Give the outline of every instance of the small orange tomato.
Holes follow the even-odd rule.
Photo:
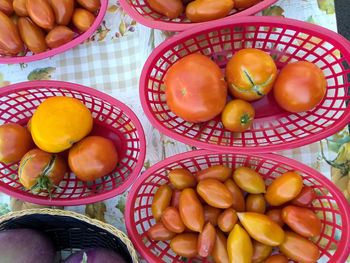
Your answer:
[[[275,222],[282,227],[284,224],[284,222],[282,216],[282,209],[272,209],[268,211],[267,211],[266,215]]]
[[[195,0],[187,5],[186,10],[186,15],[189,20],[193,22],[203,22],[217,19],[225,17],[228,15],[234,6],[234,0]]]
[[[15,55],[19,53],[20,52],[24,51],[24,45],[20,37],[18,30],[16,26],[10,18],[4,13],[0,11],[0,50],[1,52],[6,54],[7,55]]]
[[[295,198],[300,192],[303,186],[302,177],[298,173],[294,172],[286,172],[277,178],[268,186],[266,191],[265,198],[268,203],[273,206],[278,206],[283,204]]]
[[[158,221],[159,220],[160,220],[162,215],[164,211],[170,204],[172,193],[172,189],[167,185],[163,185],[159,187],[154,196],[153,199],[151,207],[153,217]]]
[[[172,19],[179,17],[182,12],[184,11],[184,7],[182,1],[180,0],[148,0],[149,6],[157,12]]]
[[[93,14],[86,9],[78,8],[74,10],[74,11],[72,19],[74,26],[78,29],[82,31],[87,31],[91,26],[94,22],[95,18]]]
[[[67,43],[71,41],[74,37],[74,32],[69,28],[65,26],[56,26],[48,33],[45,39],[45,40],[47,44],[50,48],[55,48]]]
[[[219,215],[218,220],[218,225],[221,231],[226,232],[230,232],[233,228],[235,224],[236,224],[238,219],[235,210],[231,208],[228,208],[225,210]]]
[[[29,15],[26,8],[26,0],[13,0],[13,8],[15,12],[18,16],[27,16]]]
[[[167,229],[162,222],[157,222],[156,224],[151,227],[150,228],[147,232],[148,237],[153,240],[160,241],[162,241],[171,240],[176,234]]]
[[[83,7],[93,13],[97,11],[100,7],[101,3],[100,4],[100,0],[77,0],[78,3]]]
[[[171,240],[170,245],[171,248],[177,255],[185,257],[193,257],[197,255],[198,234],[194,233],[184,233],[176,236]]]
[[[17,25],[22,39],[26,45],[32,52],[36,54],[39,53],[46,51],[48,47],[47,46],[45,42],[45,34],[42,29],[32,22],[29,17],[20,17],[17,22]]]
[[[251,263],[252,258],[253,254],[253,247],[252,242],[247,232],[238,224],[236,224],[233,229],[230,233],[227,242],[227,249],[229,258],[229,262]]]
[[[196,177],[198,181],[205,179],[209,179],[209,178],[218,180],[222,182],[225,182],[232,174],[232,169],[226,166],[222,165],[215,165],[213,166],[206,168],[208,169],[201,170],[196,173]]]
[[[259,263],[264,261],[270,255],[272,251],[272,247],[261,243],[255,240],[253,240],[253,252],[252,263]]]
[[[185,230],[185,226],[182,221],[179,213],[177,209],[169,206],[164,211],[161,217],[161,220],[165,226],[167,228],[171,231],[177,233],[181,233]]]
[[[179,208],[179,204],[180,196],[182,191],[177,189],[175,189],[174,191],[173,189],[171,200],[171,206],[176,208],[177,209]]]
[[[235,8],[247,8],[252,6],[258,3],[259,2],[261,1],[259,0],[235,0]]]
[[[196,232],[201,232],[203,228],[204,224],[204,216],[203,207],[197,196],[196,192],[191,188],[187,188],[182,191],[180,198],[179,205],[179,210],[181,218],[186,227]]]
[[[249,194],[246,198],[246,211],[251,212],[261,213],[264,214],[266,209],[266,203],[263,195],[261,194]]]
[[[322,228],[322,222],[313,211],[307,208],[294,206],[287,206],[282,209],[282,216],[283,220],[292,230],[301,235],[305,237],[311,238],[320,235]]]
[[[218,229],[216,231],[215,241],[214,246],[212,252],[212,256],[215,262],[218,263],[229,263],[229,261],[227,249],[227,240],[225,235]]]
[[[186,188],[195,187],[197,183],[196,179],[192,173],[188,170],[183,168],[175,168],[168,173],[168,176],[170,181],[175,187],[176,188],[181,190]]]
[[[253,121],[255,116],[255,110],[252,105],[248,102],[240,99],[235,99],[226,104],[226,105],[222,112],[221,117],[224,127],[229,130],[235,132],[243,132],[249,128]]]
[[[224,184],[228,189],[231,193],[233,197],[233,201],[232,208],[239,212],[241,212],[245,211],[245,202],[243,194],[239,187],[236,184],[232,179],[227,179]]]
[[[7,16],[11,16],[13,12],[13,9],[12,0],[0,0],[0,11],[1,11],[7,15]]]
[[[209,256],[211,253],[214,246],[215,241],[216,237],[216,231],[214,226],[209,222],[207,222],[204,227],[201,233],[200,233],[198,237],[197,250],[199,255],[205,258]]]
[[[304,185],[302,189],[298,195],[291,201],[291,204],[298,206],[309,206],[316,197],[317,195],[315,191],[314,191],[312,187]]]
[[[311,241],[291,231],[286,231],[284,240],[278,247],[281,252],[289,258],[296,261],[303,263],[316,263],[319,257],[320,253],[318,247]]]
[[[242,166],[236,169],[233,174],[233,178],[235,182],[240,188],[249,193],[254,194],[264,193],[266,192],[265,187],[265,183],[263,179],[260,174],[253,170],[247,167]]]
[[[198,182],[197,187],[197,193],[204,199],[206,203],[214,207],[219,208],[227,208],[231,206],[233,202],[233,197],[232,195],[225,185],[219,181],[215,179],[205,179]]]
[[[74,0],[50,0],[50,3],[55,15],[56,23],[59,25],[68,25],[70,22],[73,14],[74,8]]]
[[[218,218],[220,214],[222,211],[221,209],[206,205],[203,207],[204,213],[204,221],[205,223],[210,222],[215,228],[218,224]]]
[[[55,22],[55,16],[51,6],[50,5],[47,0],[26,0],[26,8],[29,15],[33,22],[37,24],[40,27],[44,29],[50,29],[54,26]]]
[[[278,254],[271,256],[264,261],[264,263],[289,263],[289,262],[288,258],[281,254]]]

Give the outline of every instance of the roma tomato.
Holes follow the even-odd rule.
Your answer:
[[[82,31],[87,31],[91,26],[94,22],[95,18],[93,14],[87,10],[86,9],[78,8],[76,9],[75,9],[73,14],[72,21],[75,27],[78,29]]]
[[[230,93],[236,98],[251,101],[259,99],[268,94],[272,89],[277,73],[277,68],[272,58],[265,52],[257,49],[248,48],[242,49],[235,53],[229,61],[226,67],[226,80],[227,80]]]
[[[224,184],[232,194],[233,198],[232,208],[239,212],[241,212],[245,211],[245,202],[243,194],[239,187],[236,184],[232,179],[227,179]]]
[[[244,212],[242,213],[237,213],[238,218],[251,237],[260,242],[266,245],[272,246],[276,246],[282,243],[284,239],[284,232],[282,228],[276,223],[270,219],[270,218],[263,214],[251,212]]]
[[[215,165],[213,166],[206,168],[208,169],[201,170],[196,173],[196,177],[198,181],[205,179],[209,179],[209,178],[218,180],[222,182],[225,182],[232,174],[232,169],[226,166],[222,165]]]
[[[320,235],[322,228],[322,222],[313,211],[307,208],[294,206],[287,206],[282,209],[282,217],[285,223],[293,230],[297,233],[305,237],[311,238]]]
[[[249,102],[240,99],[236,99],[229,102],[225,107],[222,113],[221,117],[224,127],[229,130],[235,132],[242,132],[248,129],[252,123],[255,116],[255,111],[253,107]]]
[[[265,187],[265,183],[263,179],[260,174],[253,170],[247,167],[242,166],[236,169],[233,174],[233,178],[235,182],[240,188],[249,193],[254,194],[266,193]]]
[[[153,199],[151,207],[153,217],[158,221],[159,220],[160,220],[162,215],[164,211],[170,204],[172,193],[172,189],[167,185],[163,185],[159,187],[154,196]]]
[[[1,52],[7,55],[15,55],[19,53],[20,52],[24,51],[24,45],[20,37],[18,30],[16,26],[8,16],[4,13],[0,11],[0,52]]]
[[[186,15],[189,20],[193,22],[203,22],[217,19],[225,17],[228,15],[234,6],[234,0],[195,0],[187,5],[186,10]]]
[[[229,262],[251,263],[253,254],[253,247],[252,242],[247,232],[238,224],[236,224],[233,229],[230,233],[227,242],[227,249],[229,258]]]
[[[77,0],[78,3],[83,7],[93,13],[97,11],[100,7],[101,3],[100,4],[100,0]]]
[[[282,227],[284,224],[284,222],[282,216],[282,209],[273,209],[269,210],[266,214],[267,216],[275,222]]]
[[[320,103],[325,95],[327,86],[327,82],[321,69],[311,62],[303,61],[300,61],[291,63],[282,68],[276,80],[273,91],[274,97],[279,106],[285,110],[291,112],[304,112],[312,109]]]
[[[261,243],[255,240],[253,240],[253,252],[252,263],[259,263],[264,261],[270,255],[272,251],[272,247]]]
[[[277,178],[268,186],[266,191],[265,198],[268,203],[273,206],[278,206],[283,204],[295,198],[300,192],[303,186],[302,177],[298,173],[294,172],[286,172]]]
[[[252,6],[258,3],[259,2],[261,1],[259,0],[235,0],[235,8],[247,8]]]
[[[47,44],[50,48],[55,48],[67,43],[71,41],[74,37],[74,32],[69,28],[65,26],[56,26],[47,34],[45,40]]]
[[[171,200],[171,206],[176,208],[177,209],[179,208],[179,204],[180,196],[182,191],[177,189],[175,189],[174,191],[173,189]]]
[[[153,9],[157,12],[172,19],[179,17],[182,12],[184,11],[184,7],[182,1],[180,0],[165,0],[167,1],[161,0],[148,0],[148,2],[152,9]]]
[[[150,228],[147,232],[148,237],[153,240],[159,241],[163,241],[170,240],[176,235],[175,233],[167,229],[163,223],[161,222],[157,222],[156,224],[151,227]]]
[[[179,210],[181,218],[186,227],[196,232],[201,232],[203,228],[204,224],[204,216],[203,207],[197,196],[196,192],[191,188],[187,188],[182,191],[180,198],[179,205]]]
[[[0,0],[0,11],[1,11],[7,15],[7,16],[11,16],[13,12],[13,9],[12,0]]]
[[[291,204],[298,206],[309,206],[316,197],[317,195],[315,191],[314,191],[312,187],[304,185],[301,191],[291,202]]]
[[[83,139],[74,145],[69,151],[68,159],[69,167],[78,178],[84,181],[90,181],[95,180],[101,177],[106,175],[111,172],[115,169],[119,160],[118,153],[112,141],[106,138],[99,136],[88,136]]]
[[[204,227],[202,231],[199,235],[198,237],[197,250],[199,255],[205,258],[209,256],[211,254],[216,238],[216,231],[214,226],[209,222],[207,222]]]
[[[13,0],[13,8],[15,12],[18,16],[27,16],[29,15],[26,8],[26,0]]]
[[[45,40],[45,34],[42,29],[32,22],[29,17],[20,17],[18,20],[17,25],[22,39],[28,48],[34,53],[40,53],[46,51],[48,47],[47,46]]]
[[[233,228],[235,224],[236,224],[238,219],[235,210],[231,208],[228,208],[225,210],[219,215],[218,220],[218,225],[221,231],[226,232],[230,232]]]
[[[8,164],[20,161],[27,152],[35,146],[33,142],[30,134],[27,129],[18,124],[12,123],[8,123],[6,124],[0,125],[0,162]]]
[[[253,212],[260,213],[264,214],[266,209],[266,203],[263,195],[261,194],[249,194],[246,199],[246,211],[249,212]]]
[[[26,8],[29,15],[33,22],[43,29],[52,29],[55,23],[55,16],[51,6],[50,5],[47,0],[26,0]]]
[[[219,208],[227,208],[231,206],[233,202],[233,197],[232,195],[225,185],[219,181],[215,179],[205,179],[198,182],[197,187],[197,193],[204,199],[206,203],[214,207]]]
[[[178,235],[173,238],[170,243],[171,248],[177,255],[185,257],[193,257],[197,255],[198,234],[194,233],[184,233],[179,235]]]
[[[75,4],[74,0],[50,0],[50,3],[55,15],[56,23],[59,25],[68,25],[70,22],[73,14],[74,8],[74,4]]]
[[[179,213],[177,209],[173,207],[169,206],[164,211],[161,217],[161,220],[165,226],[167,228],[171,231],[177,233],[181,233],[185,230],[185,226],[182,221]]]
[[[205,223],[210,222],[215,228],[218,224],[218,218],[222,211],[221,209],[206,205],[203,207],[204,213],[204,221]]]
[[[200,54],[191,54],[179,60],[170,67],[166,73],[164,83],[167,104],[172,112],[186,121],[197,123],[207,121],[215,117],[220,114],[226,104],[227,90],[226,82],[224,80],[224,76],[219,67],[209,58]]]
[[[266,259],[264,263],[289,263],[289,262],[288,258],[283,255],[279,254],[275,254],[277,255],[274,255]]]
[[[188,170],[183,168],[176,168],[172,170],[168,173],[168,175],[169,179],[172,184],[176,188],[181,190],[186,188],[195,187],[197,183],[196,179],[192,173]]]
[[[214,246],[212,252],[212,256],[215,262],[218,263],[229,263],[229,261],[227,249],[227,241],[226,237],[221,231],[217,229],[216,232],[215,241]]]
[[[283,242],[278,246],[279,250],[285,255],[291,259],[303,263],[313,263],[317,262],[320,253],[318,247],[311,241],[291,231],[285,231],[285,238]]]

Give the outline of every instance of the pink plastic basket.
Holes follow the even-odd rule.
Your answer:
[[[350,122],[350,110],[347,104],[350,98],[350,43],[339,35],[331,31],[309,23],[284,18],[266,17],[244,17],[191,29],[181,33],[164,42],[153,51],[144,66],[140,80],[140,95],[142,106],[151,123],[164,134],[177,140],[196,147],[213,150],[256,152],[269,152],[283,150],[302,146],[322,139],[333,134]],[[166,103],[163,80],[168,68],[178,60],[192,53],[201,53],[211,58],[220,66],[223,71],[232,54],[241,49],[249,47],[258,48],[270,54],[275,60],[276,64],[279,69],[290,62],[304,60],[312,62],[322,69],[326,77],[328,85],[326,96],[322,102],[312,110],[304,113],[290,113],[281,109],[274,100],[272,92],[267,96],[253,103],[256,113],[256,117],[251,127],[243,133],[234,133],[224,129],[220,116],[213,120],[198,124],[187,122],[172,113]]]
[[[257,4],[249,8],[245,9],[233,9],[230,13],[230,15],[224,18],[212,21],[199,23],[194,23],[188,20],[184,14],[178,18],[174,19],[171,19],[156,12],[152,10],[147,0],[118,0],[123,9],[134,19],[138,22],[146,26],[157,29],[169,31],[182,31],[186,30],[195,26],[202,26],[206,24],[212,23],[216,23],[220,21],[230,21],[234,17],[238,17],[247,16],[255,14],[271,5],[278,0],[262,0]]]
[[[76,34],[73,40],[59,47],[37,54],[33,54],[30,50],[26,50],[23,56],[12,56],[14,57],[4,56],[0,55],[0,64],[4,64],[27,63],[28,62],[44,59],[56,55],[72,48],[78,45],[83,42],[91,36],[97,29],[100,25],[105,15],[107,8],[108,4],[108,0],[101,0],[101,6],[97,15],[94,22],[88,30],[84,32],[82,32],[72,26],[71,28],[76,32]]]
[[[36,195],[23,188],[17,176],[18,163],[7,165],[0,162],[0,191],[9,195],[29,202],[47,205],[78,205],[101,201],[115,196],[126,190],[136,179],[143,165],[146,144],[143,129],[136,115],[125,105],[119,101],[99,91],[83,86],[66,82],[50,81],[31,81],[0,88],[0,125],[4,123],[16,123],[25,126],[40,103],[50,96],[64,96],[73,97],[84,103],[91,111],[94,121],[94,126],[91,134],[103,136],[112,140],[116,146],[119,156],[119,164],[113,172],[101,178],[91,182],[84,182],[77,179],[71,171],[58,186],[63,190],[55,190],[51,201],[47,192],[42,192],[41,195]]]
[[[251,155],[247,154],[217,153],[204,150],[198,150],[173,156],[162,161],[152,166],[138,178],[132,187],[129,193],[126,205],[126,211],[125,215],[128,234],[139,253],[150,263],[155,262],[182,262],[183,258],[176,255],[170,248],[169,242],[161,241],[153,241],[147,235],[147,230],[156,223],[152,215],[151,208],[153,197],[158,188],[162,185],[170,183],[167,175],[169,171],[175,168],[186,168],[193,172],[200,171],[210,166],[220,164],[235,168],[242,166],[248,166],[261,174],[265,180],[268,185],[277,177],[285,172],[293,170],[298,172],[302,175],[304,184],[312,186],[318,194],[312,205],[311,209],[317,213],[323,224],[322,232],[320,236],[316,238],[315,243],[320,248],[320,257],[319,262],[338,263],[345,261],[350,251],[350,243],[349,239],[350,231],[349,225],[350,215],[350,207],[346,200],[340,191],[336,186],[320,173],[305,165],[293,160],[282,156],[271,154],[261,154]],[[185,262],[213,262],[206,259],[195,257]]]

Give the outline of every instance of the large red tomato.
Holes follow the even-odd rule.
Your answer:
[[[170,67],[165,76],[165,91],[167,103],[171,111],[186,121],[197,123],[207,121],[221,113],[226,104],[227,88],[224,76],[219,67],[211,60],[207,57],[200,54],[191,54],[181,59]]]
[[[287,65],[282,69],[277,78],[273,90],[275,99],[282,108],[290,112],[304,112],[310,110],[319,104],[322,100],[326,92],[327,83],[322,70],[312,63],[305,61],[299,61]]]

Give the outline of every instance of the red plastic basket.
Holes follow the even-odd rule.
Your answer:
[[[268,185],[277,177],[285,172],[293,170],[298,172],[302,175],[304,184],[312,186],[318,194],[312,205],[311,209],[317,213],[323,224],[322,233],[315,241],[320,250],[320,257],[319,262],[337,263],[344,262],[350,251],[350,243],[349,239],[350,231],[349,225],[350,215],[350,207],[346,200],[340,191],[336,186],[320,173],[305,165],[293,160],[282,156],[271,154],[255,154],[257,155],[226,153],[217,153],[204,150],[199,150],[173,156],[162,161],[154,165],[145,172],[136,180],[129,193],[126,205],[126,211],[125,215],[128,234],[139,253],[145,258],[147,262],[182,262],[182,258],[176,255],[170,248],[169,242],[161,241],[153,241],[147,235],[147,230],[156,223],[151,211],[151,204],[155,193],[160,186],[169,183],[168,172],[175,168],[186,168],[193,172],[201,170],[213,165],[221,164],[234,168],[242,166],[248,166],[261,174]],[[195,257],[185,262],[213,262],[206,259]],[[332,247],[332,251],[328,250]]]
[[[140,80],[140,95],[142,106],[151,123],[164,134],[177,140],[203,149],[232,151],[243,150],[247,152],[269,152],[283,150],[302,146],[322,139],[333,134],[350,122],[350,110],[346,103],[350,98],[350,43],[339,35],[331,31],[309,23],[284,18],[266,17],[245,17],[194,28],[181,33],[164,42],[154,50],[144,66]],[[253,103],[256,113],[256,117],[250,129],[242,133],[234,133],[225,129],[219,116],[213,120],[198,124],[187,122],[172,113],[166,103],[163,80],[168,68],[181,58],[192,53],[201,53],[211,58],[224,70],[228,60],[236,51],[247,47],[254,47],[265,51],[273,57],[279,69],[290,62],[302,60],[306,60],[314,63],[322,69],[326,77],[328,85],[326,96],[322,102],[312,110],[304,113],[290,113],[282,110],[275,101],[272,93]]]
[[[91,134],[104,136],[112,140],[116,146],[119,156],[119,163],[115,170],[108,175],[91,182],[84,182],[77,179],[71,171],[58,186],[63,190],[54,190],[52,199],[50,200],[47,192],[42,192],[41,195],[36,195],[23,188],[17,176],[18,163],[7,165],[0,162],[0,191],[9,195],[29,202],[47,205],[78,205],[101,201],[115,196],[126,190],[136,179],[143,165],[146,144],[143,129],[136,115],[125,105],[119,101],[99,91],[83,86],[66,82],[52,81],[31,81],[8,86],[0,89],[0,124],[11,122],[25,126],[40,103],[50,96],[64,96],[73,97],[84,103],[91,111],[94,121],[94,126]]]
[[[0,63],[5,64],[25,63],[51,57],[58,54],[70,49],[85,41],[87,39],[95,32],[100,25],[105,15],[108,5],[108,0],[101,0],[101,6],[97,15],[94,22],[88,30],[84,32],[82,32],[74,28],[74,26],[70,26],[76,33],[76,34],[73,40],[61,46],[38,54],[34,54],[28,49],[25,51],[23,56],[12,56],[14,57],[4,56],[0,55]]]
[[[255,14],[271,5],[278,0],[262,0],[257,4],[249,8],[245,9],[233,9],[227,17],[208,22],[194,23],[187,19],[184,13],[180,18],[171,19],[156,12],[152,10],[147,0],[118,0],[123,9],[134,19],[138,22],[146,26],[157,29],[169,31],[182,31],[186,30],[195,26],[202,26],[206,24],[219,22],[220,21],[230,21],[234,17],[238,17],[247,16]]]

